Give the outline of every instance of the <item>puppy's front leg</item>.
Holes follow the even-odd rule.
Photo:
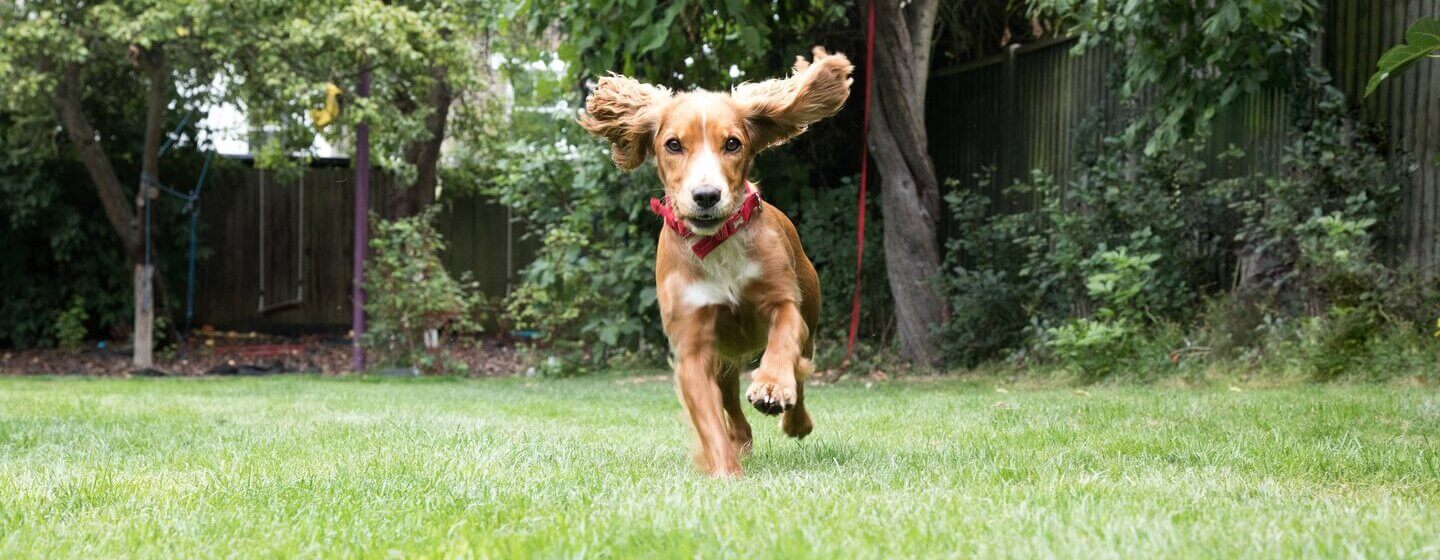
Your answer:
[[[766,349],[759,366],[752,374],[752,383],[747,391],[747,399],[760,411],[768,415],[776,415],[795,406],[799,397],[797,381],[797,365],[801,356],[801,343],[807,335],[808,329],[796,305],[787,301],[775,307],[772,312]]]
[[[705,308],[696,311],[672,332],[672,344],[677,355],[676,374],[678,392],[698,437],[697,464],[701,469],[714,476],[740,476],[742,472],[738,456],[739,451],[730,439],[723,415],[722,397],[718,383],[719,363],[714,351],[714,308]]]

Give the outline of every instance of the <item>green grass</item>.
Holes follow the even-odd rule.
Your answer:
[[[228,556],[732,557],[755,558],[948,556],[1173,557],[1438,557],[1440,551],[1440,398],[1433,389],[1362,385],[1245,390],[1132,387],[997,392],[983,382],[904,382],[811,389],[817,432],[801,444],[782,438],[771,419],[753,415],[758,440],[742,481],[716,481],[699,476],[688,463],[688,438],[670,385],[611,378],[553,381],[368,381],[288,377],[251,379],[128,380],[0,378],[0,557],[205,557]]]

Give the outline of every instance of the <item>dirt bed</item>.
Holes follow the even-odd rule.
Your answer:
[[[0,350],[0,374],[12,375],[39,374],[118,376],[147,376],[256,375],[305,372],[328,374],[348,373],[351,367],[351,346],[348,339],[322,336],[284,337],[245,333],[214,332],[197,333],[188,340],[157,353],[154,368],[139,371],[131,364],[130,348],[94,343],[81,350],[42,349]],[[478,340],[462,344],[453,344],[442,351],[468,365],[469,375],[477,377],[511,375],[524,372],[528,365],[514,345],[499,340]],[[377,371],[404,375],[407,370],[390,368]]]

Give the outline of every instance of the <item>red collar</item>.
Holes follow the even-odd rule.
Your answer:
[[[746,195],[739,209],[726,220],[715,234],[703,237],[690,245],[696,256],[702,260],[722,243],[749,223],[761,206],[760,194],[747,180],[746,185]],[[667,226],[685,239],[690,239],[696,236],[674,212],[666,199],[652,199],[650,201],[650,211],[663,218]]]

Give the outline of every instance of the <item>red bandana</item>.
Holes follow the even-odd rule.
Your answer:
[[[746,225],[760,208],[761,200],[758,192],[747,180],[746,185],[747,193],[739,209],[726,220],[715,234],[706,236],[691,244],[693,252],[702,260],[722,243]],[[683,238],[688,239],[696,236],[674,212],[664,199],[652,199],[650,201],[650,210],[664,219],[666,226],[673,230]]]

